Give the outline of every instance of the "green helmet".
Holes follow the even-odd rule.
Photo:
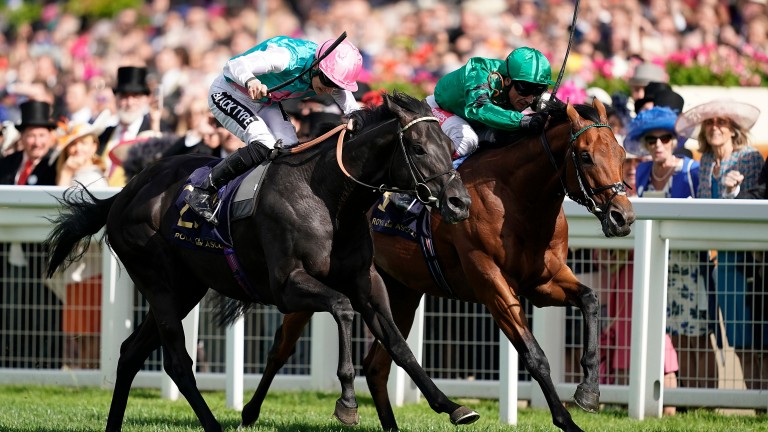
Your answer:
[[[512,51],[506,59],[507,72],[509,77],[513,80],[522,81],[545,85],[551,85],[555,83],[551,79],[552,74],[550,64],[547,58],[538,50],[528,47],[521,47]]]

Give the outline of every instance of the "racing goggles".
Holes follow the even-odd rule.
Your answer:
[[[340,89],[339,85],[334,82],[327,77],[323,72],[319,71],[318,71],[317,75],[319,78],[321,84],[326,87],[336,89]]]
[[[519,95],[524,97],[533,95],[534,96],[538,96],[544,93],[547,89],[547,85],[543,84],[537,84],[524,81],[513,81],[513,86],[516,91]]]

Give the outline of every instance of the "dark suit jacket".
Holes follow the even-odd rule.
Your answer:
[[[49,152],[34,169],[30,175],[26,184],[38,186],[49,185],[56,185],[56,175],[57,173],[55,160],[51,161],[52,152]],[[21,166],[23,159],[23,151],[18,151],[0,159],[0,184],[7,185],[15,185],[15,177],[17,172]]]
[[[117,126],[111,126],[106,129],[102,133],[99,137],[99,145],[97,150],[97,154],[102,157],[111,136]],[[150,118],[148,113],[143,118],[141,125],[139,129],[139,133],[146,131],[151,130],[151,123]],[[168,132],[168,127],[166,123],[161,121],[160,127],[162,132]]]

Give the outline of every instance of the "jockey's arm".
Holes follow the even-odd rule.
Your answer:
[[[264,51],[255,51],[248,54],[237,56],[229,60],[225,65],[223,71],[224,75],[243,87],[247,87],[247,82],[261,75],[283,71],[288,67],[291,59],[291,54],[286,48],[270,46]]]
[[[508,110],[492,103],[492,90],[488,87],[487,82],[489,71],[476,69],[467,74],[465,87],[466,91],[464,113],[466,119],[475,121],[491,127],[503,130],[515,131],[521,128],[520,121],[524,117],[522,113],[512,110]]]
[[[360,109],[361,106],[354,97],[353,93],[348,90],[336,89],[330,93],[336,103],[342,111],[344,115],[348,115],[352,112]]]

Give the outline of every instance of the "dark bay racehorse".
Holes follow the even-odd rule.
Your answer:
[[[598,298],[592,289],[580,283],[567,265],[568,229],[562,206],[565,195],[587,207],[600,221],[605,237],[626,236],[635,218],[632,206],[625,193],[621,168],[625,153],[608,126],[604,106],[596,98],[593,106],[571,106],[555,100],[544,110],[551,116],[542,136],[523,136],[505,146],[483,149],[467,160],[459,170],[472,198],[469,220],[459,224],[449,224],[436,214],[431,217],[436,254],[452,294],[440,288],[431,276],[417,243],[398,237],[374,232],[375,264],[386,283],[396,322],[403,334],[408,335],[418,305],[424,293],[484,304],[517,350],[527,369],[543,390],[556,426],[567,431],[581,431],[563,405],[551,380],[548,361],[529,328],[520,299],[525,297],[538,307],[574,305],[582,310],[585,324],[584,353],[581,362],[585,377],[574,396],[576,403],[586,411],[597,412],[599,399],[598,376]],[[287,359],[311,313],[287,314],[276,336],[276,346],[271,350],[261,383],[242,413],[245,425],[257,418],[271,380]],[[387,382],[392,360],[378,344],[373,344],[362,366],[384,430],[398,430],[387,392]]]
[[[183,247],[169,241],[172,226],[179,221],[179,212],[172,208],[189,174],[213,159],[196,156],[164,158],[132,179],[119,194],[99,201],[86,190],[80,194],[71,189],[62,199],[63,208],[47,241],[50,259],[48,275],[78,259],[78,248],[106,225],[106,239],[151,307],[142,324],[122,343],[114,391],[106,431],[120,431],[132,381],[151,352],[162,346],[164,367],[195,412],[206,432],[222,430],[197,388],[189,354],[185,351],[182,320],[211,288],[238,302],[275,304],[282,313],[330,311],[338,325],[340,344],[338,375],[342,385],[342,396],[337,402],[336,416],[346,423],[356,422],[357,405],[353,387],[354,372],[350,344],[353,310],[359,312],[375,337],[385,345],[396,362],[410,373],[436,412],[449,414],[453,424],[472,423],[479,414],[448,399],[421,369],[394,323],[383,281],[372,266],[373,246],[366,212],[381,194],[378,184],[410,191],[438,210],[446,222],[456,223],[468,217],[469,195],[451,166],[452,146],[426,104],[403,94],[386,95],[383,107],[356,112],[351,116],[357,129],[352,140],[328,139],[306,151],[277,157],[267,171],[259,198],[250,217],[231,223],[233,243],[252,290],[248,293],[236,282],[225,256]],[[242,312],[242,303],[234,308]]]

